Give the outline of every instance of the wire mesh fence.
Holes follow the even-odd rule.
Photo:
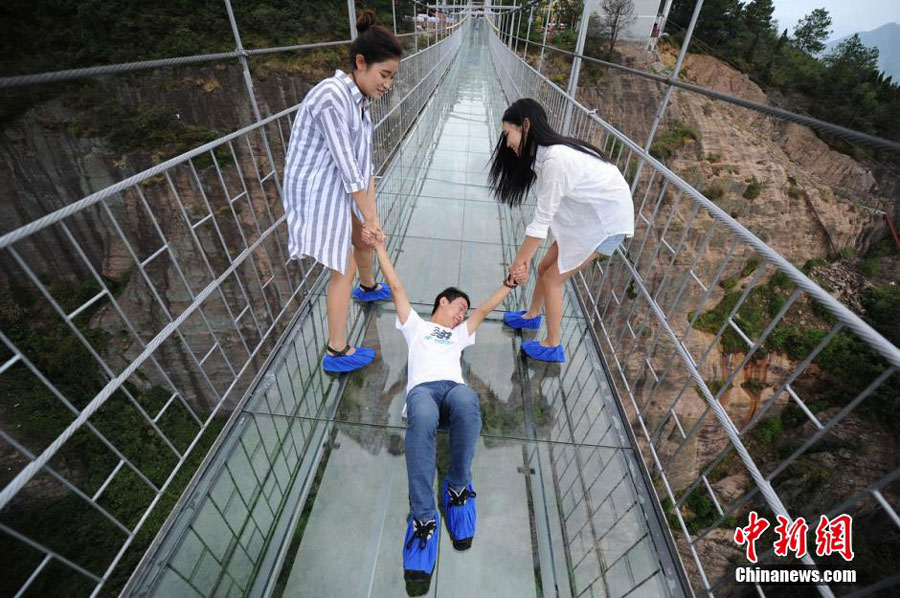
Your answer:
[[[737,585],[734,570],[744,560],[743,551],[733,540],[734,531],[752,509],[774,521],[777,514],[812,521],[847,513],[855,519],[857,583],[818,588],[825,595],[874,591],[898,582],[878,554],[896,549],[898,539],[896,445],[899,350],[707,198],[520,59],[494,35],[490,50],[508,98],[533,97],[542,103],[556,129],[588,141],[603,149],[632,185],[637,222],[635,236],[608,261],[599,262],[578,276],[576,287],[630,422],[695,592],[712,595],[766,594],[760,586]],[[840,568],[840,557],[814,557],[820,567]],[[770,548],[759,562],[778,563]],[[861,456],[869,466],[859,467]]]
[[[320,279],[321,269],[306,260],[288,260],[285,219],[280,194],[280,180],[295,107],[158,165],[2,235],[0,269],[4,281],[2,345],[3,426],[0,433],[5,470],[0,500],[4,553],[19,555],[3,581],[10,595],[97,594],[120,589],[221,429],[243,400]],[[374,105],[376,175],[391,165],[394,152],[459,48],[459,37],[436,31],[433,45],[404,59],[393,92]],[[307,347],[316,356],[322,342]],[[390,214],[382,197],[378,208]]]

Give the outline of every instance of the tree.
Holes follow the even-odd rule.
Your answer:
[[[823,8],[817,8],[800,20],[794,29],[794,37],[793,42],[796,47],[807,52],[812,55],[819,54],[825,47],[825,42],[832,32],[830,28],[832,24],[832,20],[828,12]]]
[[[735,37],[740,30],[741,0],[705,0],[703,5],[693,34],[695,38],[714,47],[725,45]],[[667,23],[667,30],[674,35],[680,35],[687,29],[695,6],[695,0],[674,0],[672,5]],[[698,45],[694,45],[691,50],[698,51]]]
[[[767,33],[773,31],[773,22],[772,18],[774,10],[773,0],[752,0],[744,7],[743,14],[743,23],[746,34],[750,36],[751,42],[747,48],[745,56],[748,61],[752,61],[757,47],[761,37]]]
[[[848,74],[855,74],[858,79],[866,76],[871,70],[877,70],[877,63],[879,52],[877,47],[869,48],[863,44],[858,34],[854,34],[842,42],[829,54],[824,59],[824,63],[833,73],[841,75]]]
[[[879,49],[865,47],[857,33],[841,43],[823,59],[827,74],[825,82],[826,87],[821,92],[830,119],[848,127],[854,126],[867,132],[874,132],[874,119],[878,113],[878,99],[879,75],[877,67]]]
[[[554,11],[557,15],[557,23],[563,22],[570,30],[574,28],[577,21],[582,13],[584,5],[582,0],[558,0],[555,4]]]
[[[603,33],[607,38],[609,43],[608,48],[608,55],[612,55],[616,41],[622,30],[626,28],[636,20],[634,5],[632,0],[603,0],[601,7],[601,25]]]

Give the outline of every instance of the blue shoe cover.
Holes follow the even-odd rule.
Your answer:
[[[442,486],[441,498],[448,530],[454,547],[458,550],[466,550],[471,546],[476,528],[477,513],[475,501],[476,494],[471,483],[459,493],[453,492],[446,479]]]
[[[565,362],[565,357],[563,345],[559,345],[552,347],[546,347],[541,345],[539,341],[526,341],[522,343],[522,349],[527,355],[533,359],[546,362],[557,362],[561,363]]]
[[[352,296],[359,301],[368,302],[387,300],[391,299],[392,295],[390,287],[387,283],[381,282],[383,283],[376,283],[376,289],[369,291],[364,290],[360,285],[352,290]]]
[[[506,312],[504,315],[504,323],[509,326],[515,329],[536,329],[540,328],[542,321],[542,316],[539,315],[534,318],[524,318],[522,317],[527,311],[518,311],[516,312]]]
[[[440,517],[436,512],[434,519],[423,523],[410,516],[408,521],[408,525],[402,549],[403,558],[404,576],[407,581],[424,581],[430,579],[435,567],[438,552],[440,531]]]
[[[326,353],[322,360],[322,366],[325,371],[332,373],[344,373],[354,371],[362,368],[370,364],[374,361],[376,353],[372,348],[356,347],[355,352],[351,355],[335,356]]]

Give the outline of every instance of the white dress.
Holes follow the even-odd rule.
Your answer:
[[[561,274],[581,265],[607,237],[614,235],[634,236],[634,208],[629,186],[615,165],[564,145],[538,146],[533,169],[537,176],[535,186],[537,205],[533,221],[526,227],[526,236],[545,239],[549,231],[558,244],[558,267]]]

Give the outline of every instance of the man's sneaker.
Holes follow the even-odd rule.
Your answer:
[[[403,547],[403,556],[404,576],[407,581],[425,581],[430,579],[434,569],[438,552],[440,528],[439,516],[435,513],[435,518],[426,522],[421,522],[410,515]]]
[[[459,492],[454,491],[445,479],[442,488],[442,502],[449,532],[454,548],[458,550],[466,550],[471,546],[475,533],[477,515],[475,501],[476,494],[471,484]]]

